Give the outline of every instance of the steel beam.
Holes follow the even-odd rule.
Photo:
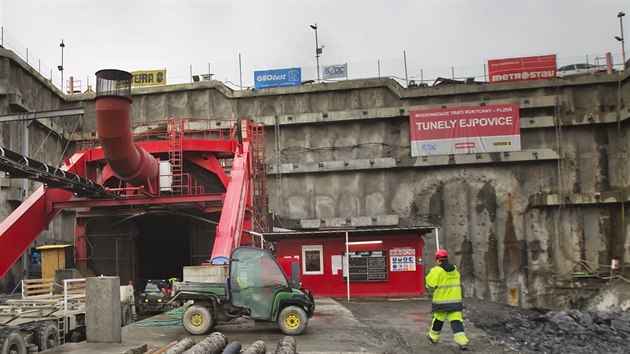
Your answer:
[[[219,202],[223,200],[224,194],[204,194],[200,195],[174,196],[150,197],[146,196],[138,197],[130,197],[114,199],[78,199],[66,201],[61,201],[53,203],[53,208],[66,209],[88,208],[95,207],[119,207],[124,206],[147,205],[190,203]]]
[[[243,153],[235,155],[232,166],[231,180],[227,188],[224,205],[216,231],[216,235],[213,247],[211,259],[213,264],[224,264],[229,263],[229,258],[232,250],[240,245],[242,234],[244,229],[251,229],[251,218],[248,219],[245,212],[251,205],[251,197],[250,152],[251,146],[249,142],[243,143]]]
[[[4,115],[0,115],[0,123],[5,122],[25,120],[34,120],[42,118],[50,118],[71,116],[82,115],[86,112],[84,108],[73,108],[75,109],[53,110],[49,111],[31,112],[20,113],[14,114]]]

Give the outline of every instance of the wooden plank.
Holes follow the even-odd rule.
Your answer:
[[[79,285],[68,286],[67,289],[68,290],[84,289],[87,287],[83,284]]]
[[[37,304],[44,305],[53,305],[57,303],[59,301],[47,299],[10,299],[5,302],[10,305],[15,304],[28,304],[39,305]]]
[[[35,284],[27,285],[25,286],[26,290],[27,291],[41,289],[52,289],[53,287],[53,283],[43,284],[39,283],[41,284]]]
[[[23,283],[29,284],[38,283],[49,282],[54,283],[54,278],[42,278],[40,279],[27,279],[23,280]]]
[[[29,290],[25,293],[28,295],[32,295],[45,294],[47,293],[52,294],[52,289],[37,289],[35,290]]]
[[[47,285],[54,284],[54,280],[50,279],[36,279],[34,282],[31,278],[29,282],[29,280],[24,280],[24,286],[29,287]]]

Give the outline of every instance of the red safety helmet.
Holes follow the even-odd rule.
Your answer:
[[[448,252],[442,248],[435,253],[435,259],[437,260],[443,258],[448,258]]]

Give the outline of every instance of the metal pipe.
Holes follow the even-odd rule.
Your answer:
[[[237,341],[232,341],[234,342],[231,342],[224,348],[222,353],[220,354],[239,354],[241,351],[241,347],[242,347],[241,343]]]
[[[95,108],[96,112],[96,123],[99,140],[106,160],[116,176],[134,186],[143,186],[151,187],[156,185],[159,172],[159,166],[157,160],[145,150],[134,143],[131,130],[131,116],[130,112],[131,102],[130,96],[131,74],[123,71],[115,70],[102,70],[97,73],[97,84]]]
[[[96,121],[99,140],[105,157],[112,170],[117,177],[135,186],[143,185],[147,186],[153,183],[158,177],[158,163],[154,157],[133,142],[131,130],[130,108],[131,102],[121,97],[108,96],[96,98]]]

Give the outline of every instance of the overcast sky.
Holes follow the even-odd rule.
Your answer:
[[[168,83],[189,82],[190,65],[194,75],[212,72],[217,80],[230,81],[227,85],[239,85],[239,53],[241,57],[243,87],[252,86],[254,70],[302,67],[302,80],[316,79],[315,31],[308,26],[317,23],[319,45],[324,46],[320,66],[347,63],[350,78],[385,76],[405,77],[405,53],[408,78],[429,80],[437,76],[456,77],[483,75],[483,65],[490,59],[538,55],[557,54],[559,65],[596,60],[611,51],[617,63],[621,62],[621,44],[613,38],[620,35],[619,11],[629,14],[623,18],[625,37],[629,39],[630,0],[459,0],[358,1],[348,0],[291,1],[145,0],[0,0],[0,23],[3,28],[4,46],[17,52],[24,58],[28,47],[29,63],[49,77],[57,84],[60,80],[61,49],[59,43],[64,40],[64,79],[71,75],[83,81],[84,88],[88,79],[93,85],[95,72],[106,67],[131,71],[167,68]]]

